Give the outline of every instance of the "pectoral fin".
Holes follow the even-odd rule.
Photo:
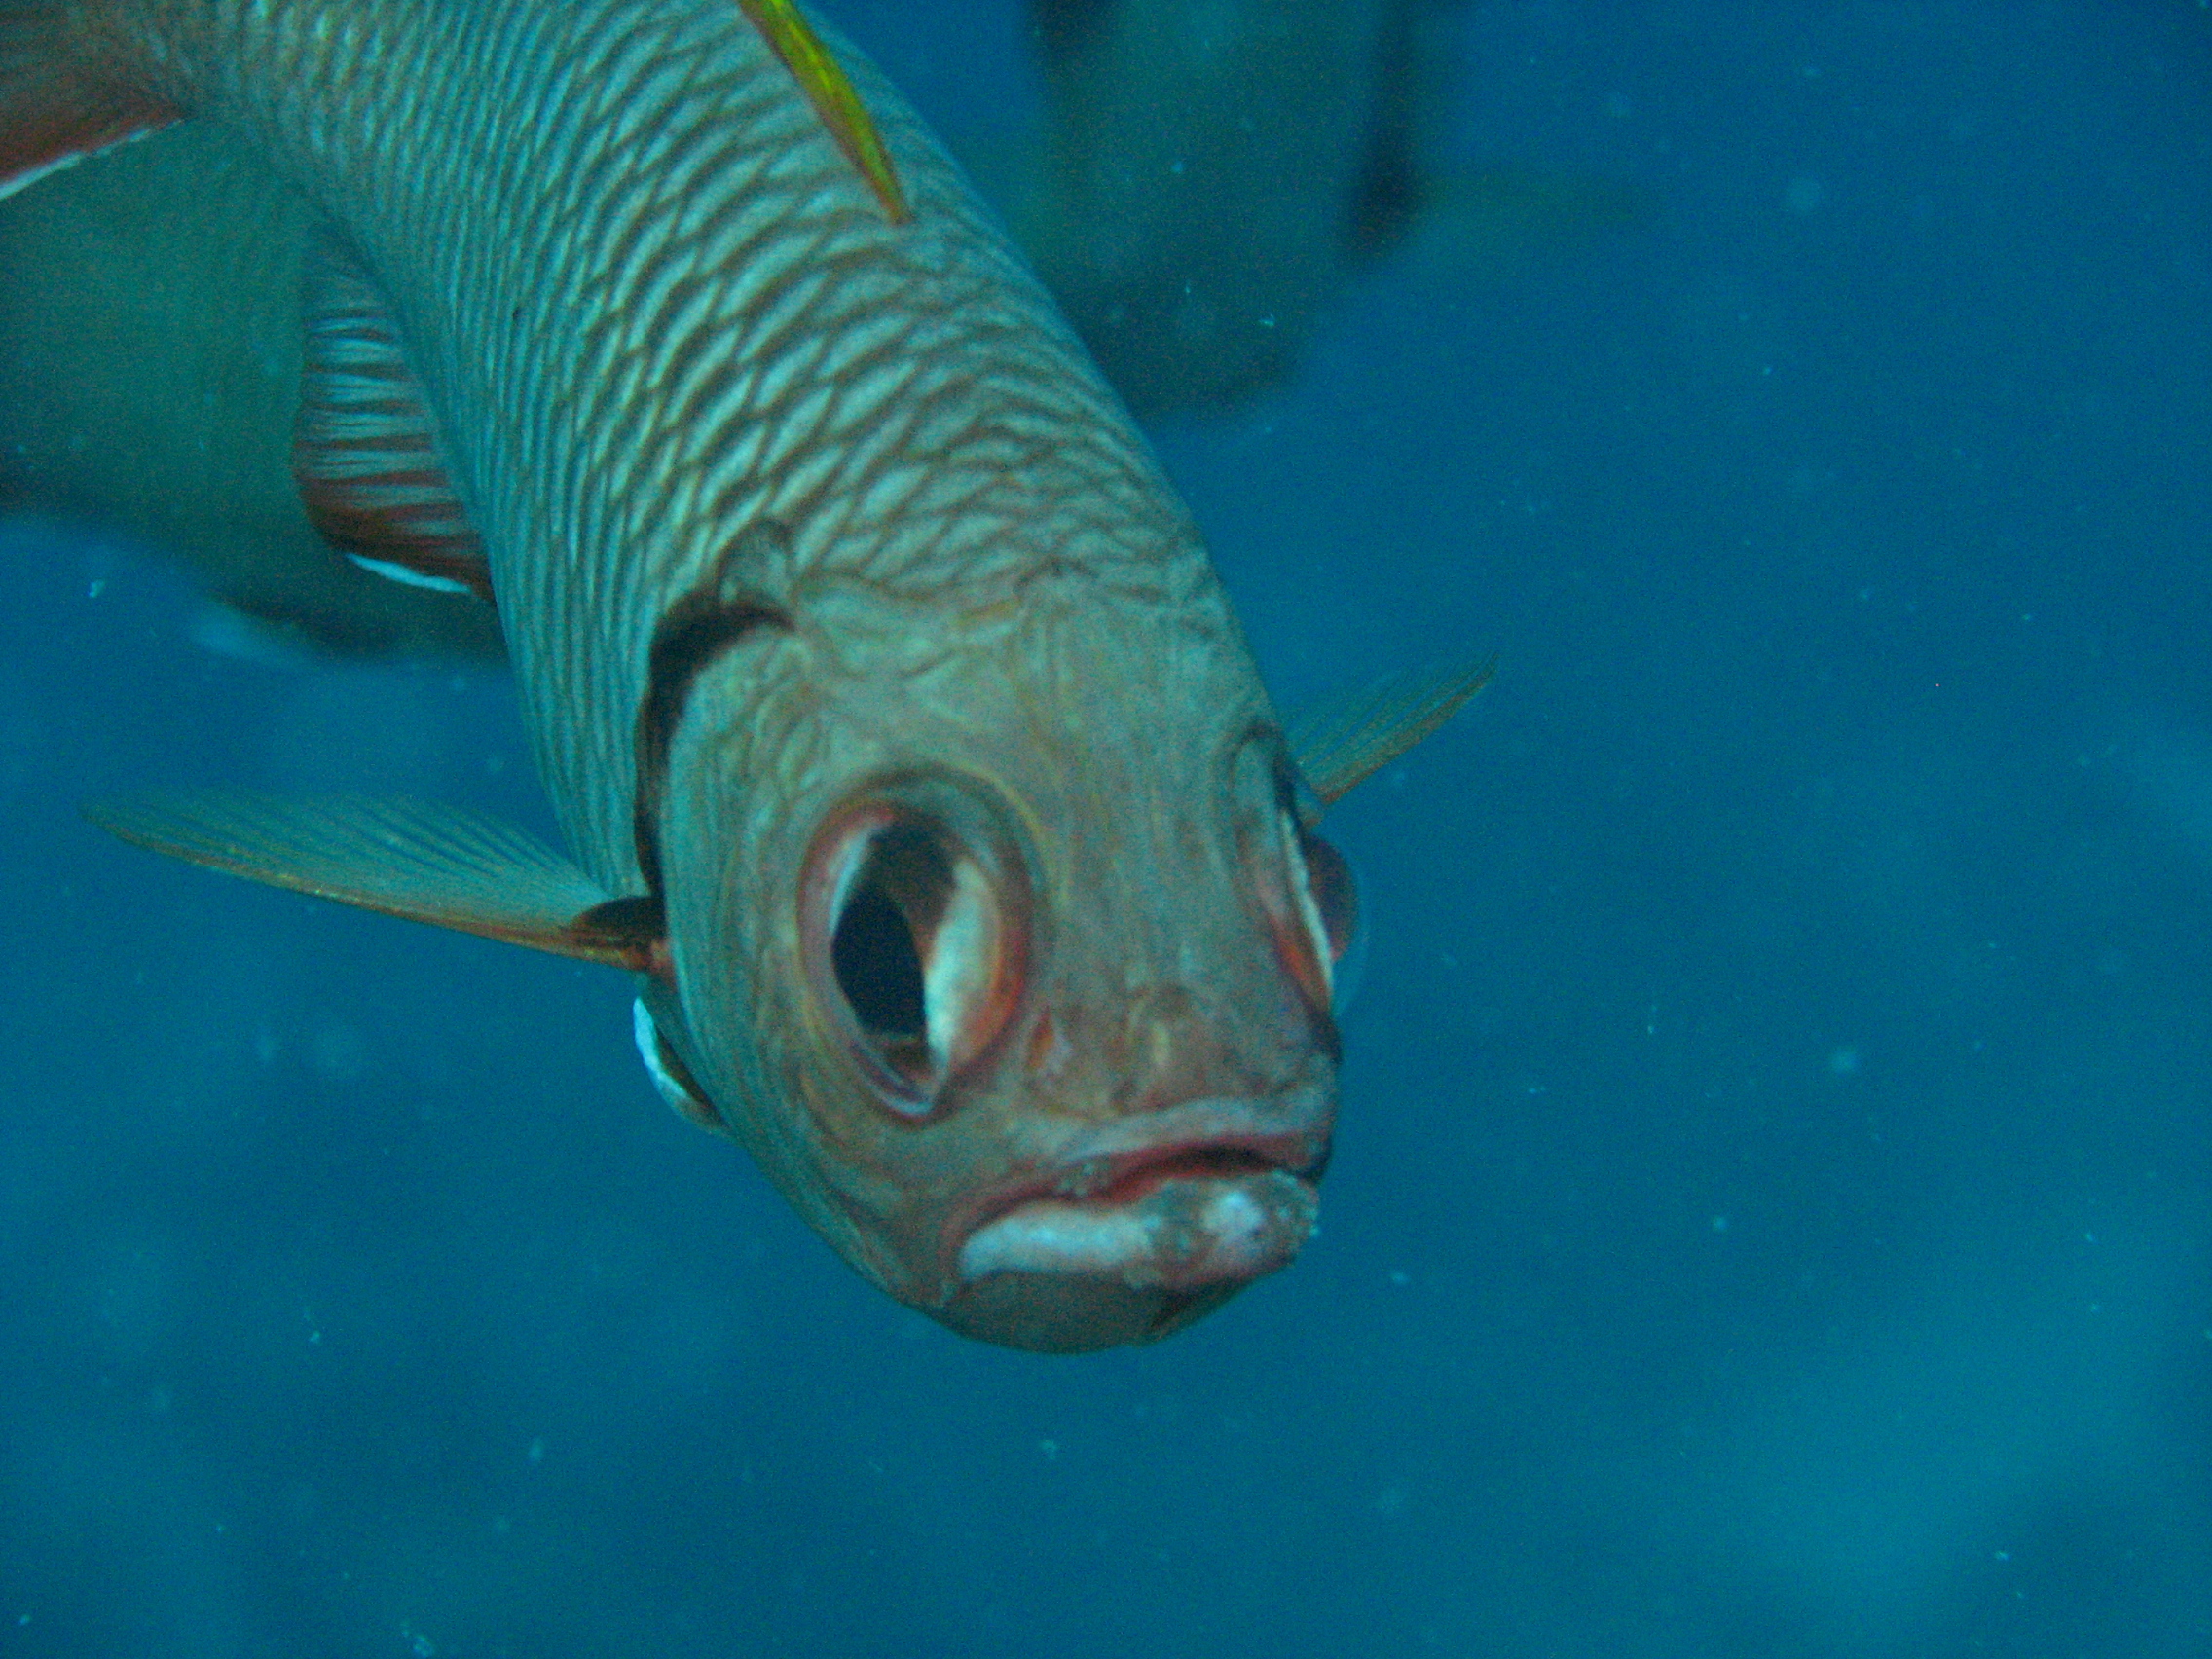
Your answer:
[[[588,876],[542,844],[509,826],[463,810],[417,802],[340,797],[299,799],[240,793],[137,797],[85,808],[89,820],[132,844],[236,875],[374,910],[563,955],[649,974],[667,972],[665,935],[657,905],[639,899],[610,899]]]
[[[1334,699],[1304,712],[1290,723],[1287,737],[1299,769],[1323,806],[1330,805],[1438,728],[1494,677],[1493,659],[1420,674],[1392,676],[1349,696]]]

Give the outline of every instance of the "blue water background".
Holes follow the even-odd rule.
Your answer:
[[[408,790],[542,819],[507,689],[482,670],[254,667],[194,646],[184,583],[124,548],[15,530],[0,560],[0,845],[8,849],[0,1168],[0,1655],[1493,1656],[2172,1659],[2212,1649],[2212,15],[2186,1],[1829,5],[1566,0],[1471,12],[1461,158],[1633,186],[1637,223],[1506,279],[1401,261],[1353,292],[1296,385],[1246,415],[1160,433],[1285,702],[1483,647],[1502,656],[1495,689],[1335,814],[1374,922],[1321,1235],[1294,1269],[1161,1347],[1052,1361],[964,1344],[871,1292],[800,1227],[739,1154],[676,1121],[639,1072],[617,977],[219,880],[109,843],[73,816],[79,798],[150,783]],[[834,8],[940,125],[978,129],[1031,98],[1011,3]]]

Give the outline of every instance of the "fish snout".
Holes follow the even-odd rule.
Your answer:
[[[1251,1092],[1258,1081],[1238,1059],[1232,1037],[1220,1015],[1203,1007],[1197,995],[1177,983],[1149,986],[1132,997],[1119,1034],[1115,1072],[1120,1087],[1114,1109],[1123,1116],[1150,1117],[1176,1101]]]
[[[1153,1118],[1185,1102],[1208,1100],[1265,1100],[1294,1092],[1299,1082],[1314,1074],[1316,1051],[1334,1059],[1328,1045],[1316,1043],[1301,1007],[1272,986],[1257,987],[1251,998],[1220,1005],[1174,982],[1158,982],[1123,993],[1119,1008],[1093,999],[1048,1004],[1037,1012],[1021,1046],[1028,1088],[1039,1107],[1051,1113],[1092,1122]]]

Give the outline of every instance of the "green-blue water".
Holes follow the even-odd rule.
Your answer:
[[[636,1062],[618,977],[223,881],[110,844],[73,816],[79,798],[148,783],[401,790],[536,813],[510,698],[492,673],[254,667],[194,646],[183,582],[124,549],[18,530],[0,555],[0,843],[9,853],[0,1054],[0,1655],[1244,1657],[1436,1653],[1504,1659],[2173,1659],[2212,1647],[2212,14],[2183,0],[1836,5],[1570,0],[1475,7],[1455,145],[1469,163],[1625,182],[1645,205],[1633,226],[1502,281],[1401,260],[1357,289],[1293,387],[1248,414],[1160,433],[1285,702],[1485,646],[1502,654],[1496,687],[1334,818],[1373,919],[1322,1234],[1295,1268],[1161,1347],[1055,1362],[966,1345],[870,1292],[796,1223],[742,1158],[661,1108]],[[1024,96],[1012,0],[833,8],[948,130]]]

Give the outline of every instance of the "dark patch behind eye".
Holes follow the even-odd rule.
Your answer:
[[[656,626],[648,651],[646,688],[640,705],[635,737],[637,776],[632,815],[636,857],[650,896],[657,901],[665,895],[658,830],[666,796],[669,752],[690,691],[700,674],[731,646],[758,628],[792,632],[793,620],[783,609],[742,589],[742,577],[772,554],[789,548],[790,532],[774,519],[760,519],[748,526],[723,553],[711,576],[670,608]]]

